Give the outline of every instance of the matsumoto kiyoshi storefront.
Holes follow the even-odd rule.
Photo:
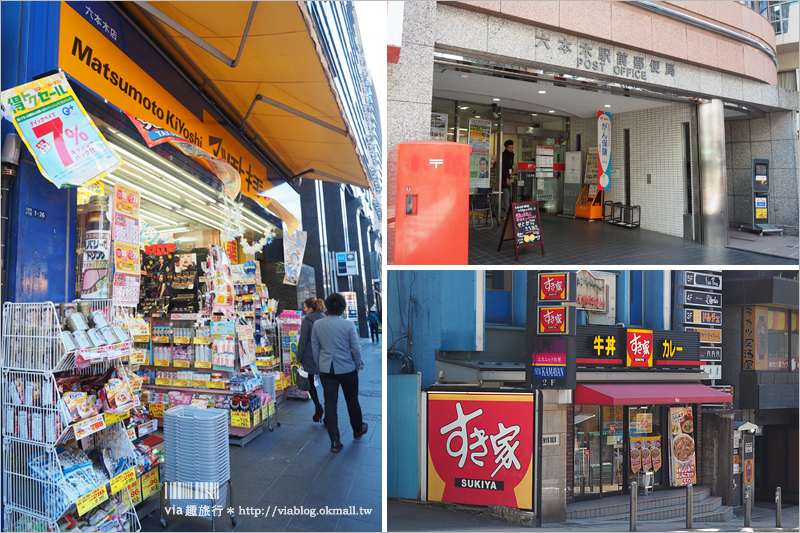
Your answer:
[[[568,501],[628,493],[631,481],[658,489],[700,483],[702,404],[731,403],[732,397],[699,382],[704,378],[700,358],[700,341],[698,333],[600,326],[578,326],[576,342],[577,384],[567,422],[567,465]]]

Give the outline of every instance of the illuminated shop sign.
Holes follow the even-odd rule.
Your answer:
[[[534,465],[534,394],[498,394],[432,393],[428,394],[427,451],[428,458],[427,493],[429,500],[474,505],[501,505],[513,508],[533,509]]]

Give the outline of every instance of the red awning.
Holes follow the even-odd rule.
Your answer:
[[[697,383],[604,383],[602,384],[577,384],[575,396],[575,403],[581,405],[629,405],[705,403],[732,403],[732,396],[707,386]]]

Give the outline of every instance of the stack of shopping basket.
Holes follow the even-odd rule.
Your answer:
[[[161,495],[167,497],[173,510],[180,508],[185,515],[187,506],[194,506],[198,511],[198,515],[214,521],[215,515],[227,514],[227,508],[232,506],[228,433],[228,414],[226,410],[206,409],[190,406],[177,406],[166,411],[164,415],[164,477],[165,485]],[[207,514],[200,511],[205,506],[213,512]],[[232,524],[236,524],[235,517],[231,515]],[[162,514],[162,525],[167,524]],[[229,498],[228,505],[224,502]]]

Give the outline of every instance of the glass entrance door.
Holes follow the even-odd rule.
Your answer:
[[[583,405],[576,405],[574,419],[574,470],[573,493],[576,497],[593,495],[600,496],[602,487],[601,478],[601,448],[599,410],[599,406]]]
[[[603,493],[621,493],[624,486],[624,460],[625,438],[623,425],[624,421],[624,406],[603,406],[602,410],[603,420],[602,452],[603,462]]]

